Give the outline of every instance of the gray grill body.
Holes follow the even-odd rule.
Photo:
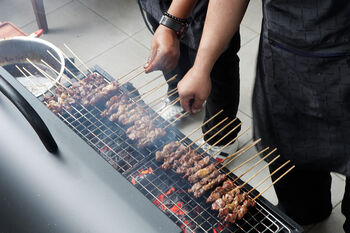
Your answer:
[[[178,232],[182,229],[188,232],[302,232],[301,228],[290,219],[282,214],[263,198],[259,198],[256,206],[240,221],[235,224],[225,226],[216,218],[217,213],[211,210],[209,204],[204,202],[208,194],[198,199],[186,192],[190,185],[178,175],[171,170],[165,171],[159,168],[160,164],[154,160],[154,153],[168,143],[184,137],[184,135],[174,127],[168,127],[166,137],[157,140],[155,144],[144,148],[137,148],[135,143],[127,139],[125,133],[126,127],[99,117],[103,107],[89,107],[77,106],[70,112],[63,112],[57,115],[61,120],[59,124],[65,123],[69,127],[90,146],[80,149],[88,149],[94,158],[85,157],[87,164],[99,158],[95,153],[91,153],[92,149],[100,155],[104,160],[100,159],[101,166],[109,166],[107,171],[118,175],[118,179],[124,176],[123,182],[129,188],[127,192],[131,197],[135,193],[143,196],[143,201],[147,200],[147,208],[156,209],[162,216],[162,223],[149,232]],[[108,175],[108,181],[112,182],[111,187],[119,190],[119,180],[110,179],[115,176]],[[113,79],[97,66],[93,70],[103,75],[108,81]],[[105,205],[114,205],[115,199],[105,200],[98,200]],[[134,89],[129,83],[120,90],[126,93]],[[140,171],[153,170],[148,174],[140,175]],[[101,167],[97,173],[106,174],[105,169]],[[167,125],[160,117],[157,123]],[[153,220],[159,217],[154,216],[145,218]],[[51,113],[49,119],[58,121],[57,117],[52,118]],[[136,91],[131,98],[138,95]],[[127,204],[131,203],[124,200],[124,205]],[[142,209],[149,214],[146,207]],[[254,191],[252,197],[258,194]],[[69,139],[69,132],[65,133]],[[167,215],[167,222],[163,220]],[[103,183],[107,182],[104,177]],[[169,225],[170,219],[173,223]],[[179,228],[174,227],[175,223]],[[39,104],[38,100],[35,105]]]

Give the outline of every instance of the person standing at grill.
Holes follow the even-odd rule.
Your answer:
[[[300,224],[304,225],[322,221],[330,215],[332,210],[331,197],[331,170],[346,175],[346,186],[342,204],[342,212],[346,218],[344,226],[345,232],[350,232],[350,98],[350,2],[346,0],[317,0],[303,1],[263,0],[263,20],[253,98],[253,110],[254,138],[262,138],[261,148],[268,146],[277,146],[284,161],[291,159],[296,168],[274,187],[279,201],[279,207]],[[249,0],[211,0],[202,37],[194,65],[179,83],[178,87],[182,105],[186,111],[195,112],[208,94],[210,87],[210,73],[216,61],[238,28],[248,5]],[[281,164],[274,163],[272,170]],[[198,102],[198,107],[190,103]]]
[[[165,78],[167,80],[176,74],[178,75],[176,80],[169,82],[169,86],[168,91],[174,89],[193,64],[198,47],[202,32],[208,4],[208,0],[168,0],[139,0],[141,11],[145,10],[147,20],[150,24],[154,32],[149,59],[145,67],[147,73],[156,70],[162,70]],[[226,117],[228,117],[227,123],[235,118],[238,110],[239,96],[239,60],[237,53],[240,47],[240,36],[238,30],[235,34],[216,63],[211,73],[212,83],[211,82],[212,90],[210,94],[207,88],[208,96],[205,108],[205,121],[222,109],[225,111],[202,128],[204,133]],[[240,129],[240,127],[214,147],[212,152],[216,151],[236,137]],[[234,123],[221,132],[208,143],[213,144],[233,128],[241,122],[237,119]],[[175,115],[183,111],[179,101],[178,104],[167,111],[171,116],[165,116],[165,118]],[[236,142],[225,148],[226,155],[236,151],[238,143]],[[204,139],[207,140],[220,129],[221,125],[206,135]],[[172,96],[166,101],[168,104],[179,96],[177,94]],[[194,101],[193,105],[198,106],[198,112],[200,106]]]

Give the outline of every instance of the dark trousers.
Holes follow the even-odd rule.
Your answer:
[[[305,170],[297,167],[279,181],[274,186],[279,202],[278,207],[285,213],[298,223],[302,225],[306,225],[319,222],[327,218],[332,213],[331,192],[331,177],[330,172],[318,171],[312,170],[312,168]],[[344,226],[344,231],[350,233],[350,184],[349,179],[346,179],[346,185],[345,192],[342,203],[342,212],[346,218]],[[283,163],[283,161],[270,166],[270,172],[274,171],[279,166]],[[272,178],[273,181],[278,178],[283,172],[278,171]]]
[[[223,109],[223,113],[220,114],[202,128],[203,133],[210,129],[226,117],[229,119],[206,135],[204,139],[207,140],[229,122],[236,118],[236,116],[238,109],[240,92],[239,91],[239,59],[237,55],[240,45],[240,36],[238,31],[233,38],[225,51],[219,58],[215,64],[211,73],[212,89],[205,106],[205,117],[204,121],[206,121],[222,109]],[[168,89],[169,91],[177,87],[178,82],[182,79],[189,69],[193,66],[197,51],[180,42],[180,56],[178,64],[176,68],[170,72],[164,74],[165,79],[168,80],[176,74],[178,75],[176,79],[170,82]],[[214,137],[209,142],[209,144],[214,144],[241,122],[238,118],[237,120]],[[225,145],[236,137],[241,127],[239,127],[231,133],[216,145]],[[160,24],[148,13],[147,18],[153,29],[154,32]],[[174,100],[179,96],[178,95],[174,95],[169,99]]]

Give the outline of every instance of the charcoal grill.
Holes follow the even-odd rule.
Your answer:
[[[197,199],[187,192],[190,187],[189,183],[181,178],[178,174],[170,170],[165,171],[160,168],[160,164],[155,161],[154,155],[157,150],[161,150],[163,146],[172,141],[178,140],[185,137],[174,125],[167,128],[167,135],[156,141],[153,145],[145,147],[141,149],[137,147],[135,143],[127,138],[125,127],[100,116],[100,113],[104,110],[103,107],[84,107],[80,105],[73,108],[71,112],[65,111],[57,116],[65,123],[104,159],[118,172],[126,178],[137,189],[185,232],[211,232],[215,233],[224,232],[262,232],[266,233],[279,232],[302,232],[302,228],[289,218],[279,211],[263,197],[259,197],[255,207],[251,208],[244,218],[235,224],[227,225],[223,225],[217,217],[217,213],[211,210],[209,205],[205,201],[209,194],[207,193],[202,197]],[[113,81],[112,77],[99,67],[96,66],[91,68],[92,71],[101,74],[107,82]],[[120,92],[128,93],[136,89],[129,82],[121,87]],[[161,124],[166,123],[163,119],[159,117],[156,124]],[[137,97],[140,94],[136,91],[129,98]],[[255,191],[250,194],[255,197],[259,192]],[[243,189],[246,191],[252,188],[248,185]],[[190,139],[186,139],[185,144],[191,144]],[[44,102],[44,97],[38,97],[39,101]],[[154,114],[153,109],[149,108],[150,114]],[[78,78],[83,79],[84,77],[81,73]],[[72,82],[77,81],[70,76]],[[145,105],[142,100],[138,104]],[[235,178],[234,174],[230,174],[231,178]],[[243,183],[240,179],[237,184]],[[226,167],[222,171],[227,172]]]

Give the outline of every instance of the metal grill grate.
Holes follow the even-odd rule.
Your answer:
[[[244,218],[235,224],[227,226],[222,225],[217,217],[217,212],[211,210],[210,205],[204,202],[209,194],[207,193],[202,197],[197,199],[187,192],[190,187],[189,183],[181,178],[179,175],[172,171],[165,171],[159,168],[160,164],[154,160],[154,156],[155,152],[162,149],[167,143],[183,138],[183,134],[173,126],[169,127],[166,135],[158,140],[152,145],[141,149],[137,148],[136,144],[127,137],[125,127],[100,116],[100,113],[105,109],[92,106],[86,107],[80,105],[74,107],[71,112],[65,111],[58,115],[68,126],[84,140],[119,172],[125,177],[141,192],[179,226],[186,232],[211,232],[215,233],[238,232],[291,232],[285,224],[272,214],[270,210],[258,200],[256,207],[252,208]],[[122,92],[127,93],[135,89],[130,83],[120,88]],[[94,67],[93,71],[98,72],[110,81],[113,79],[98,67]],[[130,99],[140,94],[136,91],[130,97]],[[163,118],[158,118],[157,123],[164,123]],[[191,142],[188,138],[185,143],[189,144]],[[150,114],[155,114],[149,107]],[[38,98],[43,102],[43,97]],[[144,104],[142,101],[138,104]]]
[[[126,126],[120,125],[100,116],[105,106],[90,106],[86,107],[82,105],[73,106],[71,111],[64,110],[57,115],[64,122],[106,160],[119,172],[123,174],[128,171],[149,155],[160,149],[167,143],[173,140],[177,140],[176,135],[169,131],[165,137],[161,138],[151,145],[142,148],[138,148],[135,143],[126,136]],[[120,93],[129,93],[130,91],[135,89],[129,82],[120,88]],[[137,91],[128,96],[131,99],[136,97],[140,94]],[[159,117],[155,122],[157,124],[163,124],[166,122]],[[151,116],[155,113],[151,108],[148,111]],[[38,98],[44,103],[44,99],[42,96]],[[143,101],[141,101],[137,104],[145,105]],[[77,80],[71,79],[71,83]],[[65,85],[68,87],[71,85]],[[111,79],[106,80],[111,81]]]
[[[207,192],[202,198],[195,198],[186,191],[191,187],[188,182],[180,178],[178,174],[170,170],[165,171],[159,168],[161,164],[152,159],[138,168],[126,178],[170,218],[186,232],[237,232],[262,232],[266,233],[279,232],[285,226],[273,216],[258,202],[255,207],[250,209],[243,219],[234,224],[223,226],[218,219],[216,211],[211,210],[211,205],[206,203],[206,199],[209,195]]]

